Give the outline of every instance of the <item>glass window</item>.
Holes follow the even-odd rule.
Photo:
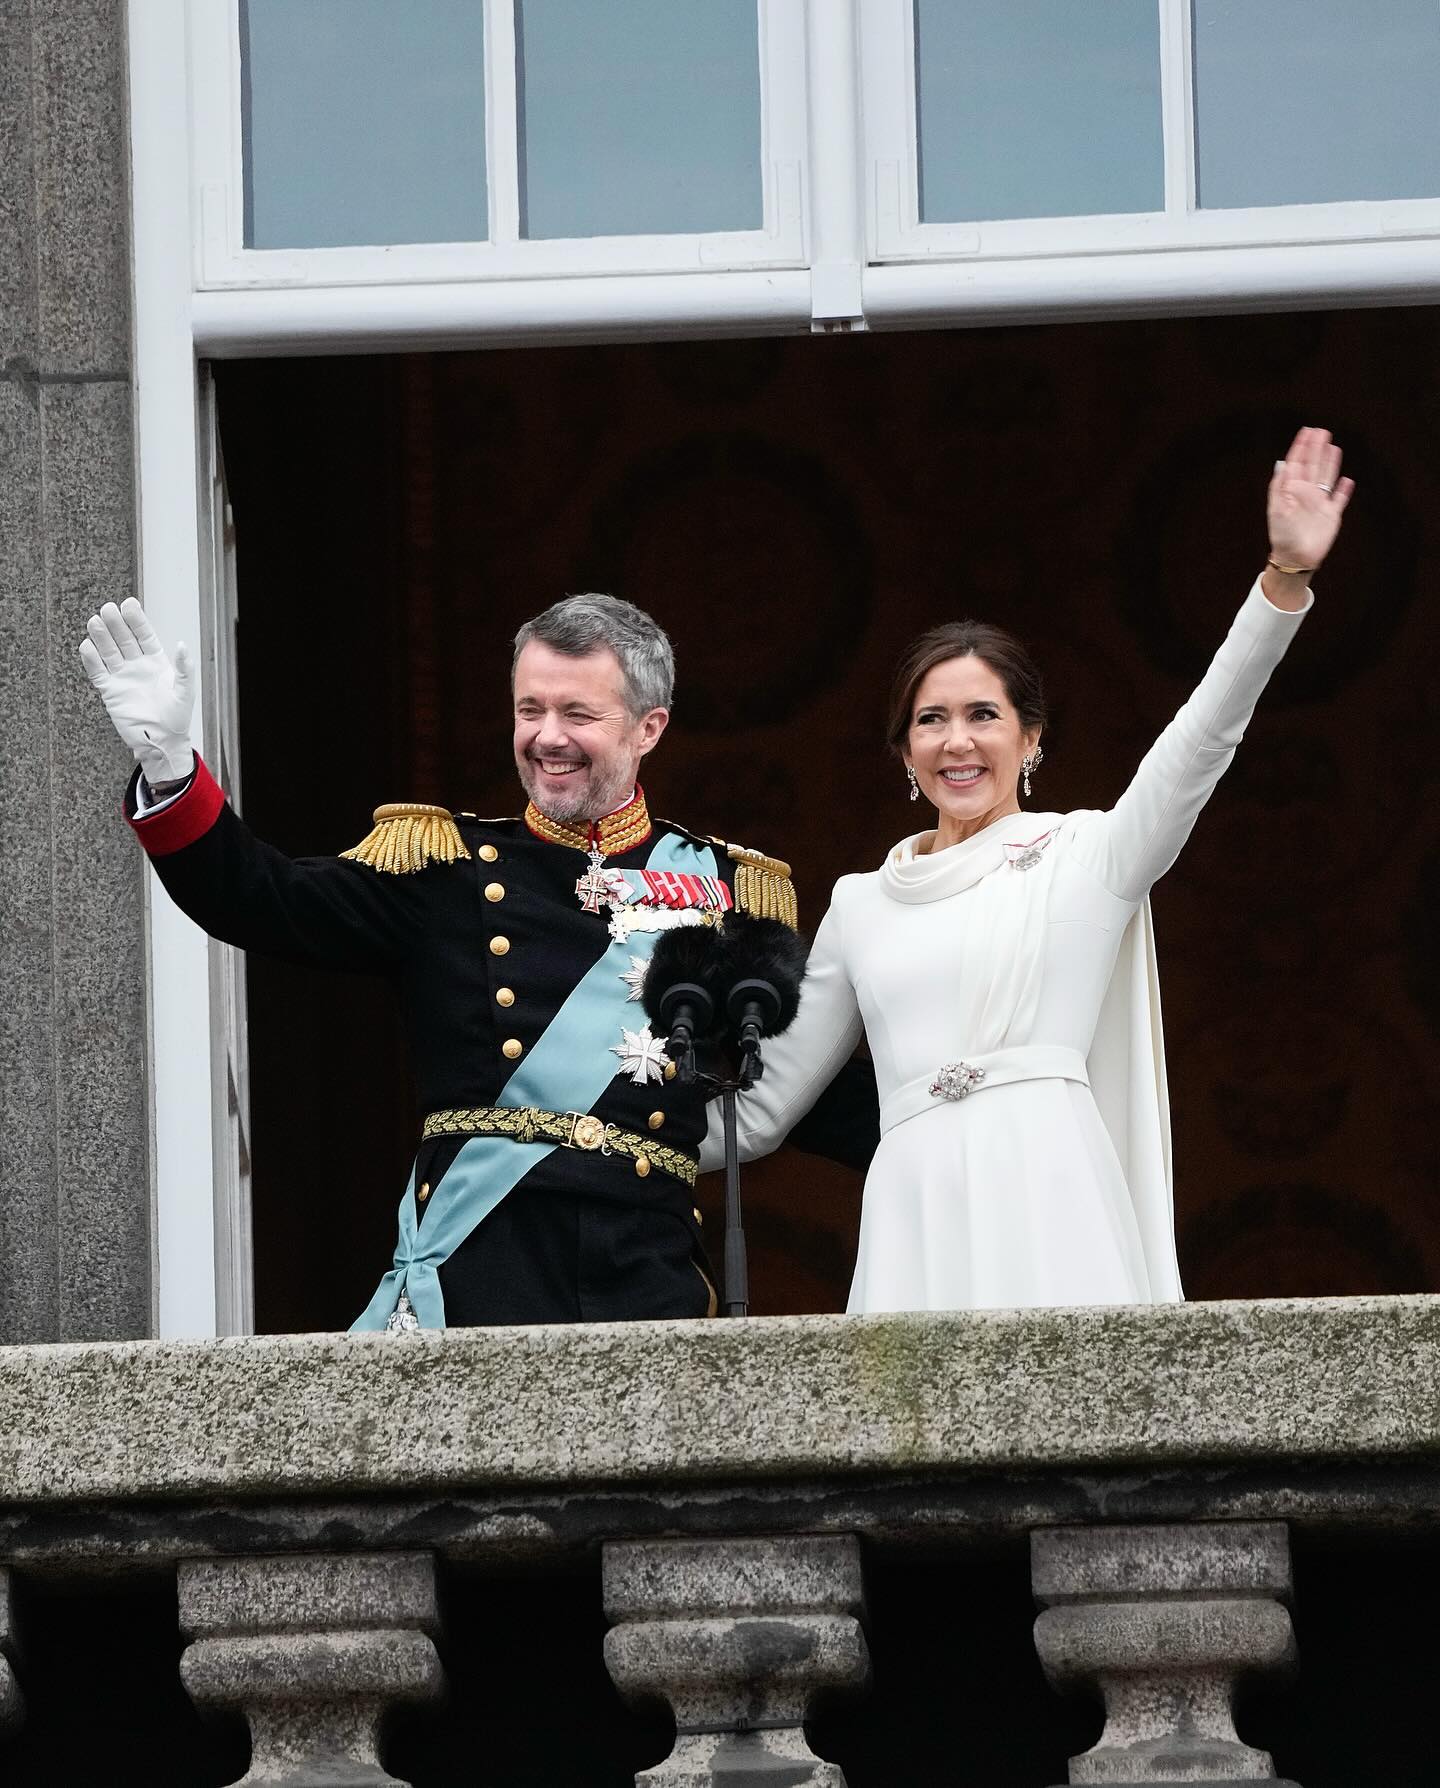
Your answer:
[[[533,238],[758,230],[763,227],[758,16],[753,0],[516,0],[516,18],[520,151],[521,235]]]
[[[483,240],[488,234],[484,140],[483,7],[475,0],[241,0],[246,246],[261,249]]]
[[[1369,6],[1334,0],[1195,0],[1194,23],[1198,196],[1201,207],[1236,207],[1440,196],[1440,132],[1435,115],[1440,98],[1440,0],[1385,0]]]
[[[1160,89],[1159,16],[1156,0],[940,0],[915,0],[920,219],[930,223],[1142,212],[1164,209],[1164,160]]]

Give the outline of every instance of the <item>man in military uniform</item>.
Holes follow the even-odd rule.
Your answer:
[[[299,963],[383,974],[396,983],[408,1012],[422,1123],[419,1154],[400,1208],[395,1262],[354,1326],[361,1329],[713,1315],[717,1302],[692,1193],[706,1123],[702,1088],[682,1086],[638,1003],[648,957],[661,931],[676,925],[719,925],[734,907],[795,922],[794,894],[785,864],[651,817],[636,773],[659,741],[669,718],[674,660],[665,633],[636,606],[604,595],[569,597],[520,629],[513,668],[515,762],[529,802],[521,818],[490,820],[419,804],[379,807],[371,834],[340,858],[292,860],[253,836],[188,743],[193,686],[183,645],[172,664],[137,601],[107,605],[89,623],[81,659],[137,762],[125,812],[173,900],[212,936]],[[863,1166],[877,1138],[874,1104],[842,1084],[806,1121],[817,1151]]]

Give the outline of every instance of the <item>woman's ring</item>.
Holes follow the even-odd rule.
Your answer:
[[[1316,481],[1317,488],[1327,494],[1332,494],[1334,488],[1331,484],[1320,481]]]

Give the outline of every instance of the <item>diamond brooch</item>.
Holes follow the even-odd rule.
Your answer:
[[[942,1065],[929,1089],[932,1096],[953,1100],[964,1099],[986,1079],[986,1070],[964,1062]]]
[[[1026,843],[1007,843],[1003,846],[1008,866],[1020,872],[1029,871],[1041,863],[1045,852],[1055,835],[1053,829]]]

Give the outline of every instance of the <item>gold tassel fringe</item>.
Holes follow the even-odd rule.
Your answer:
[[[736,865],[735,896],[738,909],[753,916],[778,919],[798,931],[798,904],[789,864],[738,845],[724,844],[727,854]]]
[[[415,874],[433,862],[449,864],[471,858],[452,813],[443,807],[420,804],[385,804],[373,810],[374,829],[359,844],[341,853],[343,858],[367,864],[378,872],[390,874]]]

